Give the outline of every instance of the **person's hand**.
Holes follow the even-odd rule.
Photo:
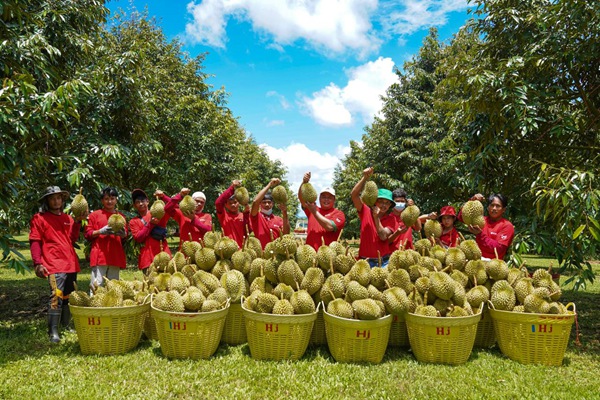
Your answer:
[[[192,191],[188,188],[182,188],[180,191],[180,193],[182,197],[188,195]]]
[[[193,221],[195,217],[195,213],[194,211],[190,212],[186,212],[188,213],[182,211],[182,214],[187,218],[188,218]]]
[[[249,204],[246,204],[244,207],[243,211],[244,213],[249,212],[250,212],[250,208]]]
[[[282,212],[286,212],[287,210],[287,204],[283,203],[279,204],[278,203],[278,207]]]
[[[164,192],[162,190],[158,189],[154,192],[153,196],[156,197],[162,198],[164,194]]]
[[[431,220],[433,220],[437,219],[438,215],[437,216],[437,212],[432,212],[430,213],[429,213],[427,218]]]
[[[80,222],[84,220],[86,220],[89,215],[89,209],[86,209],[86,210],[83,215],[78,216],[74,218],[76,220],[74,221]]]
[[[381,210],[378,206],[374,205],[371,209],[374,217],[380,217]]]
[[[482,230],[479,226],[473,225],[469,225],[468,228],[470,232],[476,235],[479,235],[482,231]]]
[[[373,167],[369,167],[363,170],[363,177],[366,179],[368,179],[373,175],[374,169]]]
[[[311,176],[311,172],[306,172],[303,176],[303,183],[308,183],[310,180]]]
[[[269,181],[269,185],[270,187],[275,186],[280,184],[281,180],[278,178],[272,178],[270,182]]]
[[[232,181],[232,186],[234,186],[236,188],[240,187],[242,184],[242,180],[237,180],[237,179]]]
[[[470,200],[477,200],[483,202],[485,200],[484,196],[480,193],[478,193],[474,195]]]
[[[38,264],[34,266],[34,270],[37,277],[42,278],[46,278],[48,275],[49,274],[47,268],[42,264]]]
[[[159,219],[155,217],[151,217],[150,224],[155,225],[157,225],[159,223]]]
[[[124,228],[119,231],[114,233],[114,235],[122,238],[127,236],[127,234]]]
[[[402,225],[398,227],[397,230],[400,234],[404,233],[408,231],[408,227],[404,225]]]
[[[98,230],[99,234],[106,235],[114,234],[114,233],[111,227],[107,225],[105,225],[105,226]]]
[[[407,199],[406,206],[412,206],[416,204],[414,202],[413,199],[409,199],[411,198]]]
[[[307,209],[308,208],[311,213],[311,214],[315,215],[318,210],[318,208],[315,202],[311,203],[307,202],[306,205]]]

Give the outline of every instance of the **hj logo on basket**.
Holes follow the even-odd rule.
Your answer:
[[[553,324],[546,325],[548,324],[541,324],[537,325],[532,325],[531,328],[533,333],[552,333],[553,326],[551,325]]]
[[[259,332],[264,332],[278,334],[288,334],[289,332],[289,325],[287,324],[279,324],[265,323],[264,325],[264,329],[261,328],[260,323],[257,327]]]
[[[176,322],[170,321],[169,324],[169,328],[170,330],[174,330],[183,331],[187,329],[187,327],[186,322],[180,323],[182,322]]]
[[[362,330],[355,330],[350,329],[346,330],[346,337],[349,339],[355,339],[366,340],[373,339],[373,337],[372,333],[370,329]]]
[[[101,321],[100,317],[88,317],[88,325],[91,326],[97,326],[101,325]]]

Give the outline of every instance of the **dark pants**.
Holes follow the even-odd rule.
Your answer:
[[[60,309],[65,301],[68,301],[70,293],[74,291],[74,283],[77,279],[77,272],[71,273],[56,273],[48,276],[48,280],[50,285],[51,293],[49,308],[52,309]]]
[[[379,266],[379,258],[362,258],[364,259],[368,262],[371,268]],[[381,266],[382,268],[388,265],[390,255],[386,255],[386,256],[381,257]]]

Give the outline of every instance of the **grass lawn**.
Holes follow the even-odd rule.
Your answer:
[[[162,356],[158,342],[142,340],[137,348],[123,356],[85,356],[81,354],[76,333],[66,332],[60,345],[53,345],[47,339],[45,318],[48,293],[47,282],[32,275],[18,275],[4,266],[0,266],[0,399],[95,399],[99,398],[156,399],[273,399],[278,398],[301,399],[398,399],[403,398],[456,399],[500,398],[547,399],[600,399],[598,384],[600,372],[600,281],[577,293],[564,286],[563,302],[574,302],[577,307],[581,346],[575,344],[576,328],[574,324],[562,367],[551,367],[519,364],[503,356],[497,347],[485,350],[475,349],[467,363],[457,366],[418,363],[408,349],[388,348],[382,363],[375,365],[337,363],[331,356],[326,346],[310,348],[299,361],[291,362],[260,361],[252,359],[247,344],[233,346],[221,345],[214,356],[207,360],[169,360]],[[89,267],[83,262],[78,281],[81,287],[86,287],[90,278]],[[535,256],[528,265],[547,266],[552,260]],[[121,274],[124,279],[130,279],[139,272],[129,268]],[[600,265],[596,264],[595,272],[600,274]]]

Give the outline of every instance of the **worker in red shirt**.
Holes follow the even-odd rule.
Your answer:
[[[166,212],[160,220],[151,216],[149,209],[149,200],[145,192],[141,189],[134,189],[131,194],[134,207],[138,215],[129,221],[129,229],[133,238],[136,242],[141,244],[140,253],[138,259],[138,268],[147,274],[149,265],[153,262],[154,256],[162,251],[171,254],[166,238],[167,234],[166,224],[170,218],[170,214]],[[163,192],[157,191],[154,196],[158,196]]]
[[[244,205],[244,211],[240,213],[240,204],[234,195],[236,188],[241,186],[241,180],[233,180],[231,185],[219,196],[215,202],[217,216],[222,229],[225,236],[229,237],[235,240],[241,249],[243,246],[244,240],[250,231],[250,209],[248,204]]]
[[[103,208],[95,211],[90,214],[88,218],[88,223],[85,229],[85,239],[91,242],[90,261],[91,273],[90,290],[92,294],[95,287],[104,285],[104,277],[111,279],[119,279],[119,275],[120,269],[126,269],[126,257],[123,245],[127,236],[127,225],[119,232],[113,232],[107,223],[110,216],[116,213],[118,213],[125,218],[123,214],[118,212],[116,208],[118,200],[118,193],[116,189],[111,187],[106,187],[101,192],[101,200]]]
[[[192,197],[196,203],[196,210],[188,215],[183,213],[179,208],[179,204],[182,199],[192,191],[188,188],[182,188],[178,194],[170,198],[162,193],[162,199],[166,202],[165,210],[179,225],[179,230],[180,240],[179,249],[180,251],[183,243],[190,240],[190,234],[192,241],[198,241],[204,237],[205,233],[212,230],[212,215],[203,212],[206,201],[206,197],[202,191],[193,192]]]
[[[345,216],[343,212],[335,208],[335,190],[331,188],[325,188],[319,195],[319,207],[314,203],[308,203],[302,198],[301,185],[298,191],[298,198],[302,208],[307,216],[308,220],[306,243],[317,250],[322,244],[329,245],[332,241],[337,241],[345,223]],[[311,176],[311,172],[306,172],[303,177],[303,183],[309,183]]]
[[[361,194],[365,184],[373,174],[373,166],[363,170],[363,176],[355,185],[351,192],[351,198],[356,209],[361,222],[360,233],[359,257],[367,260],[372,267],[379,265],[379,258],[381,258],[381,266],[385,267],[388,263],[391,250],[389,243],[389,238],[397,228],[392,219],[388,218],[383,220],[389,224],[383,225],[381,219],[387,215],[390,208],[394,202],[392,196],[392,192],[387,189],[379,189],[378,198],[375,205],[371,208],[362,202]]]
[[[56,343],[60,341],[59,324],[67,327],[71,318],[69,307],[69,295],[74,289],[74,283],[77,279],[77,274],[80,270],[79,261],[73,245],[78,240],[81,227],[81,221],[87,218],[88,212],[75,219],[63,212],[65,202],[69,197],[69,192],[61,190],[57,185],[46,188],[44,195],[40,198],[41,206],[40,212],[34,215],[30,222],[29,239],[32,259],[36,276],[48,279],[51,292],[48,313],[48,332],[51,342]]]
[[[250,223],[255,236],[259,239],[264,250],[266,244],[280,236],[280,231],[284,234],[290,234],[290,228],[286,204],[277,204],[282,213],[282,218],[273,214],[273,199],[272,194],[268,193],[269,189],[277,185],[281,182],[279,178],[272,178],[268,184],[257,194],[253,201],[250,212]]]
[[[491,259],[496,258],[496,251],[498,259],[503,259],[514,237],[514,227],[511,222],[503,217],[509,200],[503,195],[498,192],[489,196],[487,209],[488,215],[484,217],[485,223],[483,229],[477,226],[469,225],[468,228],[471,233],[475,234],[475,239],[482,253],[482,259]],[[484,201],[484,195],[478,193],[469,200]],[[462,222],[462,208],[458,218]]]
[[[442,228],[442,233],[440,237],[435,239],[435,243],[446,249],[448,248],[455,247],[458,245],[459,234],[454,225],[456,220],[456,212],[453,206],[445,206],[441,208],[439,215],[435,212],[420,217],[422,223],[427,219],[438,219]]]
[[[419,219],[413,226],[409,227],[405,226],[404,222],[402,221],[401,214],[406,207],[414,205],[414,201],[409,198],[405,190],[401,189],[395,189],[392,193],[394,203],[391,214],[389,214],[390,218],[394,218],[396,222],[396,229],[390,237],[389,239],[392,252],[402,247],[402,249],[414,249],[413,240],[413,229],[420,232],[421,226],[421,220]]]

